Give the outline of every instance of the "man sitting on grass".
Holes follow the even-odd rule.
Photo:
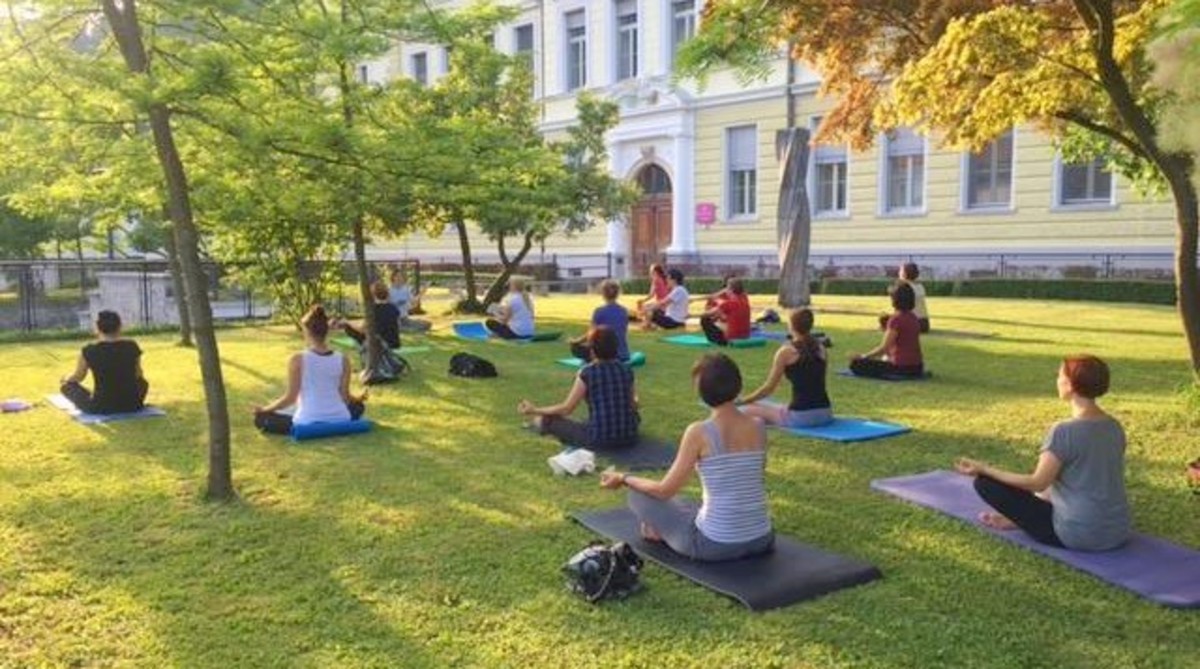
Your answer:
[[[82,412],[93,414],[108,414],[137,412],[143,408],[149,385],[143,376],[140,360],[142,353],[137,343],[121,337],[122,325],[120,317],[115,311],[100,311],[94,326],[99,340],[83,347],[74,373],[62,380],[60,392]],[[80,384],[90,371],[94,379],[94,389],[90,392]]]
[[[617,303],[620,293],[620,285],[609,278],[600,284],[600,291],[605,303],[593,311],[591,322],[592,328],[607,327],[616,335],[618,342],[617,358],[622,362],[629,362],[630,356],[627,341],[629,318],[629,312]],[[585,334],[570,342],[571,353],[575,357],[589,362],[594,358],[588,341],[589,335]]]

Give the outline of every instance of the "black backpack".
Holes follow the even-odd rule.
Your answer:
[[[450,360],[449,371],[451,375],[469,378],[490,378],[499,376],[495,367],[491,362],[472,354],[459,352],[453,355]]]
[[[624,599],[641,590],[640,572],[644,562],[627,543],[621,542],[610,545],[597,541],[590,544],[567,561],[562,567],[568,589],[593,604],[604,599]]]

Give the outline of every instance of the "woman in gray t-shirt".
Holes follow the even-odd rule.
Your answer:
[[[1047,435],[1033,474],[1015,474],[964,457],[955,465],[960,473],[976,477],[974,487],[979,494],[994,510],[981,513],[980,522],[997,529],[1021,529],[1041,543],[1078,550],[1101,551],[1119,547],[1128,539],[1131,531],[1130,511],[1124,484],[1124,458],[1126,439],[1121,425],[1097,406],[1096,399],[1108,391],[1110,371],[1104,362],[1093,356],[1073,356],[1065,359],[1058,373],[1058,395],[1072,405],[1072,418],[1055,424]]]

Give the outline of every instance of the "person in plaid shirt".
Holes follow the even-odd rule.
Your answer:
[[[590,331],[588,338],[593,360],[580,371],[566,399],[559,404],[543,407],[536,406],[527,400],[521,400],[517,411],[531,419],[540,433],[553,435],[566,445],[591,449],[612,449],[632,446],[637,442],[640,419],[633,372],[618,359],[619,339],[611,329],[601,326]],[[585,424],[569,418],[579,404],[586,400],[590,414]]]

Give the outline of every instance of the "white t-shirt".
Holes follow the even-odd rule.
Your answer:
[[[929,319],[926,303],[926,294],[923,285],[915,282],[906,282],[913,290],[915,298],[913,313],[920,319]]]
[[[326,422],[334,422],[350,420],[350,412],[341,395],[341,381],[345,364],[343,354],[335,351],[324,356],[307,349],[302,355],[301,387],[293,423],[299,425]]]
[[[675,286],[668,294],[665,299],[666,304],[664,310],[665,315],[672,320],[679,323],[686,323],[689,313],[689,302],[690,296],[687,290],[682,286]]]
[[[526,306],[526,298],[520,293],[509,293],[506,304],[510,317],[507,324],[513,332],[522,337],[531,337],[534,333],[534,315],[532,310]],[[532,298],[530,297],[529,302],[532,306]]]
[[[393,286],[389,288],[389,301],[395,306],[399,313],[399,317],[403,319],[408,317],[409,313],[410,304],[412,300],[412,292],[409,286],[407,284],[400,286]]]

